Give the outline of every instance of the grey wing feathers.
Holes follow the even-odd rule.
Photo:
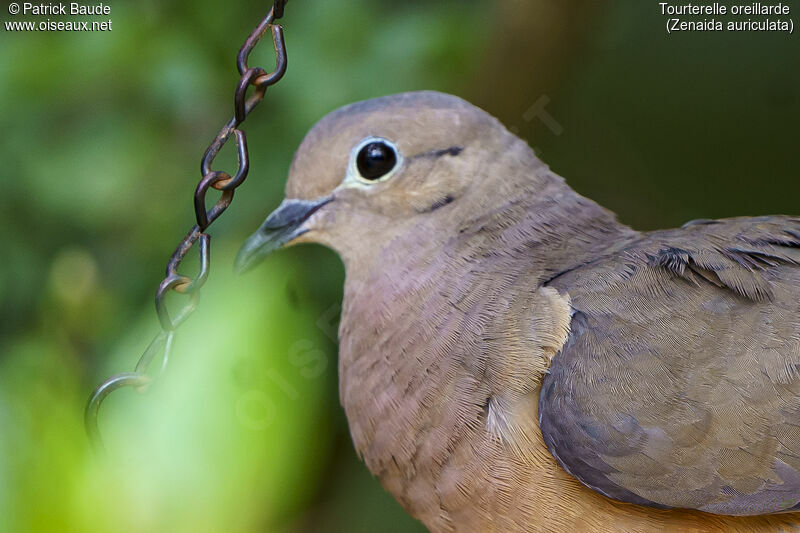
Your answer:
[[[689,508],[722,514],[751,515],[796,510],[800,501],[800,236],[800,218],[764,217],[723,220],[688,225],[680,229],[653,233],[623,251],[552,280],[551,286],[570,295],[574,311],[569,340],[554,360],[542,386],[539,404],[540,427],[548,448],[567,471],[592,489],[619,500],[658,507]]]

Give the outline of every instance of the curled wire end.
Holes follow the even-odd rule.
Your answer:
[[[104,453],[105,450],[98,426],[98,415],[100,406],[105,398],[111,393],[116,390],[123,387],[142,387],[148,385],[151,381],[151,377],[146,375],[131,372],[118,374],[107,379],[96,388],[90,397],[84,412],[84,421],[87,434],[93,447],[97,453]]]
[[[93,448],[99,453],[104,453],[104,448],[98,425],[98,417],[100,406],[107,396],[119,388],[128,387],[134,387],[140,392],[144,392],[153,379],[163,374],[171,352],[174,335],[173,331],[161,331],[150,343],[137,364],[134,372],[116,374],[107,379],[96,388],[90,397],[84,412],[84,422],[86,431]],[[154,377],[146,373],[152,362],[157,354],[161,354],[161,363]]]

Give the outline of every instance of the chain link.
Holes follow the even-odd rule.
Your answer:
[[[195,189],[194,204],[196,223],[179,244],[168,261],[165,277],[159,285],[155,299],[155,305],[161,329],[140,358],[133,372],[121,373],[108,378],[96,388],[90,397],[85,412],[86,431],[96,449],[102,450],[102,442],[98,427],[98,414],[101,403],[111,392],[123,387],[133,387],[142,392],[163,373],[168,361],[176,328],[187,319],[196,308],[200,289],[208,278],[210,263],[210,236],[205,231],[227,208],[233,200],[234,190],[244,182],[249,170],[249,157],[245,132],[239,128],[247,117],[263,99],[267,88],[280,80],[286,71],[287,61],[283,30],[275,21],[283,16],[286,0],[276,0],[269,12],[249,36],[239,51],[237,58],[237,68],[241,77],[234,96],[234,116],[222,128],[203,156],[201,163],[202,178]],[[276,60],[276,68],[270,73],[259,67],[248,67],[249,55],[267,31],[271,31]],[[238,157],[238,169],[233,176],[224,171],[213,170],[212,166],[215,158],[231,137],[235,140]],[[179,273],[178,269],[187,254],[196,244],[200,258],[200,270],[194,279]],[[185,294],[189,299],[174,315],[167,310],[166,298],[170,292]],[[206,209],[206,196],[210,187],[221,192],[220,198],[210,209]],[[159,354],[161,362],[154,376],[148,373],[152,363]],[[251,85],[255,88],[248,99],[247,93]]]

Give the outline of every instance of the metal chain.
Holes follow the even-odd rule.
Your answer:
[[[103,447],[97,421],[100,405],[109,394],[122,387],[134,387],[142,393],[165,369],[170,353],[176,328],[187,319],[196,308],[200,288],[204,285],[208,277],[210,262],[210,236],[205,231],[230,205],[235,189],[245,181],[249,170],[249,157],[245,133],[240,127],[247,117],[263,99],[267,88],[280,80],[286,71],[287,61],[283,30],[275,21],[282,17],[287,0],[275,0],[269,12],[248,37],[237,55],[237,67],[241,77],[234,97],[234,116],[222,128],[203,156],[201,163],[202,178],[195,189],[194,206],[197,224],[190,230],[174,251],[166,266],[166,275],[158,287],[155,299],[155,305],[161,329],[144,352],[133,371],[112,376],[99,385],[90,397],[85,412],[86,431],[93,445],[100,451]],[[271,30],[277,66],[269,73],[258,67],[249,67],[248,60],[250,53],[268,30]],[[238,153],[238,169],[233,177],[225,171],[213,170],[212,165],[219,152],[233,135]],[[178,269],[186,255],[197,244],[200,257],[200,270],[194,279],[179,273]],[[168,311],[165,301],[167,294],[174,291],[190,298],[174,316]],[[214,206],[207,210],[205,200],[210,188],[221,191],[221,196]],[[148,369],[160,353],[162,362],[154,377],[148,373]],[[255,88],[249,99],[247,92],[251,85]]]

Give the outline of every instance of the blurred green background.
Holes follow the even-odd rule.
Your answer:
[[[250,176],[232,206],[212,228],[212,272],[197,312],[179,331],[168,371],[147,396],[125,389],[109,398],[100,415],[110,454],[106,461],[94,459],[83,432],[82,412],[87,395],[108,374],[131,369],[158,327],[151,301],[168,255],[193,221],[191,197],[203,151],[232,111],[236,51],[269,2],[147,1],[111,3],[111,33],[15,33],[0,29],[0,152],[3,191],[0,208],[0,531],[421,531],[355,457],[337,395],[336,330],[343,275],[338,257],[321,247],[297,247],[274,256],[251,275],[234,277],[231,263],[240,244],[280,200],[291,155],[309,127],[331,109],[356,100],[413,89],[437,89],[461,95],[494,114],[527,140],[575,189],[616,211],[622,220],[641,229],[676,226],[691,218],[800,212],[797,164],[800,115],[800,48],[797,37],[783,33],[667,34],[656,1],[486,1],[292,0],[285,17],[289,72],[245,125],[252,156]],[[250,64],[272,67],[271,45],[255,51]],[[234,169],[233,149],[226,149],[217,168]],[[5,1],[0,20],[12,20]]]

